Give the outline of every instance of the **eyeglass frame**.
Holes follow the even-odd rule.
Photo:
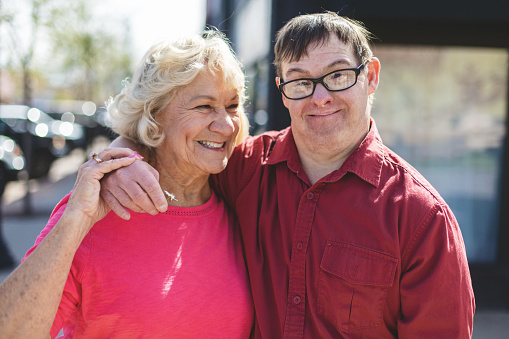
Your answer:
[[[337,92],[346,90],[352,87],[357,83],[359,74],[365,66],[369,61],[361,63],[357,68],[352,68],[340,69],[332,71],[318,78],[301,78],[288,81],[278,84],[278,88],[285,97],[290,100],[300,100],[311,96],[315,93],[316,85],[319,83],[323,85],[326,90],[333,92]],[[341,71],[355,71],[355,82],[351,85],[345,88],[337,90],[333,90],[329,89],[327,85],[322,80],[331,74]],[[297,81],[301,81],[304,80],[308,80],[313,82],[313,88],[312,93],[304,97],[298,98],[291,98],[287,96],[283,89],[283,86],[289,83]],[[278,79],[282,79],[279,76]]]

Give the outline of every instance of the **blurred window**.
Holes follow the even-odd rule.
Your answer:
[[[494,263],[497,256],[497,240],[499,225],[503,145],[508,107],[508,53],[506,49],[450,47],[393,46],[378,45],[374,53],[381,61],[381,82],[376,93],[372,115],[376,121],[384,143],[419,170],[439,192],[455,213],[462,231],[469,261],[477,263]]]

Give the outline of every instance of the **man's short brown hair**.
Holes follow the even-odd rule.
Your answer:
[[[344,17],[340,16],[336,13],[327,11],[323,13],[301,15],[294,18],[288,22],[278,31],[274,48],[275,58],[274,64],[276,68],[276,75],[282,77],[281,65],[284,60],[290,62],[298,60],[307,55],[307,51],[310,45],[327,43],[331,33],[336,34],[338,38],[346,44],[352,46],[359,63],[369,60],[373,55],[369,43],[371,39],[372,35],[360,22]]]

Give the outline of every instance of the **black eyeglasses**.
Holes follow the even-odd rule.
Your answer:
[[[293,100],[299,100],[313,95],[317,84],[320,83],[329,91],[342,91],[352,87],[356,84],[359,75],[365,64],[364,62],[356,68],[353,68],[336,70],[326,74],[319,78],[314,79],[312,78],[305,78],[297,79],[281,83],[278,87],[279,89],[286,98]]]

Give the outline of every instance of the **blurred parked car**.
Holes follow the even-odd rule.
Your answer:
[[[52,162],[57,158],[68,154],[71,149],[78,147],[85,147],[85,134],[82,126],[76,123],[66,122],[54,119],[41,110],[23,105],[0,105],[0,120],[7,124],[16,134],[10,137],[14,139],[20,144],[26,158],[28,156],[30,178],[39,178],[48,174]]]
[[[42,107],[46,107],[47,114],[56,119],[66,122],[74,122],[82,125],[85,129],[87,143],[91,143],[98,136],[103,136],[112,140],[117,136],[111,129],[111,124],[107,116],[105,107],[97,107],[96,104],[90,101],[68,100],[50,101],[38,100]]]
[[[10,137],[14,132],[2,121],[0,121],[0,197],[3,193],[7,182],[18,180],[18,175],[25,167],[26,162],[21,148],[15,140]]]

